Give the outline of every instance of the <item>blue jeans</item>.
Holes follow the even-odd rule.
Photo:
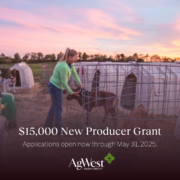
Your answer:
[[[53,127],[53,121],[55,116],[55,124],[54,124],[57,129],[58,129],[58,133],[62,132],[61,131],[61,127],[63,127],[62,123],[61,122],[62,105],[63,97],[63,91],[55,86],[50,82],[48,84],[48,90],[50,94],[52,103],[46,119],[45,124],[44,126],[47,127]]]

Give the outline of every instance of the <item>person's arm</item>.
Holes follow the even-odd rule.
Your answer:
[[[64,87],[69,93],[71,96],[73,93],[73,92],[67,83],[68,79],[68,69],[64,67],[60,69],[60,72],[61,82]]]
[[[71,70],[72,75],[75,80],[75,81],[77,84],[77,85],[81,84],[81,82],[77,73],[74,66],[74,63],[71,64],[72,72]]]

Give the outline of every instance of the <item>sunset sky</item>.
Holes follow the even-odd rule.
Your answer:
[[[141,0],[127,0],[125,1],[119,0],[52,0],[0,0],[0,54],[3,53],[8,56],[13,56],[17,51],[21,57],[26,53],[31,52],[41,52],[45,55],[54,53],[57,54],[61,51],[64,52],[66,47],[90,54],[101,53],[99,54],[113,55],[123,53],[127,56],[135,53],[152,55],[157,54],[161,56],[167,56],[172,58],[176,57],[180,57],[180,0],[153,0],[149,1]]]

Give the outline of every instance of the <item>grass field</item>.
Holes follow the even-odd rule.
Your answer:
[[[35,78],[41,74],[42,74],[43,67],[44,65],[48,68],[52,68],[53,70],[54,66],[55,68],[56,62],[51,62],[53,63],[40,63],[28,64],[29,66],[32,70],[34,78]],[[5,67],[3,66],[6,65],[7,68],[9,68],[13,67],[14,64],[6,64],[2,65],[4,64],[1,64],[0,67]]]

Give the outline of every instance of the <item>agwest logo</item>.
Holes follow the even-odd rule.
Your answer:
[[[92,157],[90,160],[87,158],[83,159],[82,157],[79,161],[76,162],[72,157],[71,163],[70,161],[69,167],[73,166],[72,165],[78,170],[83,170],[81,169],[88,170],[102,170],[104,166],[104,162],[106,161],[102,160],[98,161],[92,160]],[[110,163],[115,159],[110,153],[104,158],[108,163],[108,164],[112,164]]]

